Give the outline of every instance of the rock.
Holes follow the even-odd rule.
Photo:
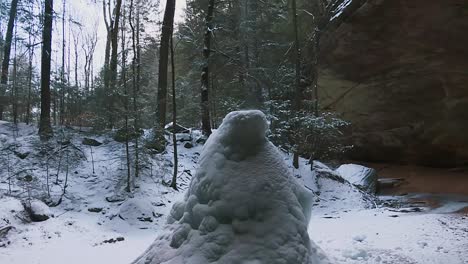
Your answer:
[[[115,238],[108,239],[103,241],[103,243],[113,243],[120,242],[125,240],[124,237],[116,237],[118,238],[113,239]]]
[[[188,149],[193,148],[193,144],[190,142],[186,142],[184,145],[184,147]]]
[[[387,178],[383,179],[378,179],[377,184],[377,192],[379,192],[379,193],[385,190],[391,189],[399,186],[405,182],[406,181],[402,178]]]
[[[368,193],[375,194],[377,190],[377,179],[378,179],[376,170],[371,168],[355,164],[344,164],[336,169],[336,172],[349,182],[351,183],[360,189]]]
[[[130,224],[137,224],[141,222],[153,222],[153,218],[156,214],[153,209],[153,206],[147,201],[142,199],[138,199],[134,198],[135,199],[130,199],[126,201],[120,206],[119,211],[119,217]]]
[[[14,151],[14,153],[18,158],[23,159],[27,158],[30,153],[29,151],[23,152],[18,151]]]
[[[0,227],[0,240],[6,236],[11,229],[15,229],[14,228],[13,226],[2,226],[4,227]]]
[[[466,2],[455,0],[442,1],[438,0],[414,0],[410,2],[402,0],[389,0],[371,1],[354,1],[366,3],[355,10],[351,10],[343,18],[341,23],[330,27],[322,36],[318,86],[322,87],[319,100],[324,109],[341,113],[343,118],[352,123],[351,144],[355,146],[349,157],[356,160],[408,162],[424,165],[437,166],[459,166],[468,163],[468,121],[468,75],[466,71],[468,67],[468,36],[467,7]]]
[[[98,146],[102,145],[102,143],[94,139],[88,138],[84,138],[82,142],[83,145],[94,146]]]
[[[93,208],[88,208],[88,210],[89,212],[98,213],[102,211],[103,209],[104,208],[91,207]]]
[[[105,198],[107,202],[115,203],[116,202],[121,202],[126,200],[126,197],[121,195],[113,195],[109,197],[107,197]]]
[[[24,203],[24,207],[26,211],[29,215],[32,221],[36,222],[40,222],[48,220],[52,215],[49,208],[46,204],[41,201],[37,200],[33,200],[29,203]]]
[[[204,136],[202,136],[196,139],[196,141],[197,144],[202,144],[202,145],[206,143],[207,138]]]
[[[158,128],[154,128],[151,132],[149,136],[146,137],[146,141],[144,143],[145,148],[151,150],[156,154],[158,154],[164,152],[166,148],[167,142],[164,136],[164,132],[163,130]]]

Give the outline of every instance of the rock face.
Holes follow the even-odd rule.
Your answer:
[[[367,2],[343,18],[343,22],[329,30],[322,38],[321,47],[319,91],[322,108],[343,113],[345,119],[353,123],[352,139],[355,147],[352,157],[360,160],[379,161],[401,161],[436,166],[456,166],[468,163],[468,2],[463,0],[415,0],[411,1],[397,0],[376,0]]]

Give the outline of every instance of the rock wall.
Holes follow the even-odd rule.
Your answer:
[[[322,108],[341,112],[345,118],[353,123],[352,140],[355,147],[351,158],[373,161],[396,161],[414,163],[432,166],[458,166],[468,163],[468,2],[464,0],[369,0],[346,17],[339,25],[332,28],[324,35],[321,44],[319,91]]]

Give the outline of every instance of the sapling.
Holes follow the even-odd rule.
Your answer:
[[[93,151],[92,146],[90,146],[90,150],[92,163],[93,174],[95,174],[94,160],[93,155]]]

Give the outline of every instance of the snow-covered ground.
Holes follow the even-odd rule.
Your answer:
[[[54,216],[45,222],[23,223],[21,216],[22,205],[18,200],[4,195],[8,190],[7,176],[16,173],[22,177],[27,174],[18,173],[24,170],[37,179],[30,191],[34,194],[45,190],[44,184],[46,172],[39,151],[39,144],[35,128],[20,123],[17,134],[10,123],[1,122],[0,127],[0,227],[10,225],[15,227],[0,244],[0,263],[17,264],[100,263],[127,264],[136,259],[155,239],[162,228],[173,204],[182,200],[196,169],[202,146],[194,143],[194,148],[184,148],[184,143],[179,143],[179,192],[162,184],[163,180],[167,182],[171,177],[172,151],[169,145],[167,153],[148,155],[144,172],[136,181],[137,188],[131,196],[125,193],[125,165],[123,144],[113,141],[109,135],[96,136],[92,134],[69,129],[66,135],[79,150],[69,152],[70,166],[67,192],[59,206],[50,208]],[[319,181],[321,195],[316,197],[308,230],[310,237],[328,256],[335,263],[431,263],[468,264],[468,216],[423,208],[419,210],[408,209],[393,197],[385,197],[387,202],[381,203],[364,199],[361,192],[356,189],[329,179],[323,179]],[[65,170],[63,163],[58,183],[54,185],[58,161],[58,152],[50,165],[52,200],[56,201],[60,196],[64,184]],[[301,160],[300,170],[289,169],[310,189],[318,188],[306,160]],[[99,140],[104,145],[92,147],[93,155],[91,160],[91,148],[80,143],[85,136]],[[28,190],[27,184],[13,187],[14,194],[24,197]],[[24,153],[30,152],[29,156],[22,159],[13,154],[13,150]],[[108,202],[106,197],[121,197],[126,201]],[[284,159],[290,164],[290,156],[284,155]],[[92,159],[94,160],[95,174],[92,168]]]

